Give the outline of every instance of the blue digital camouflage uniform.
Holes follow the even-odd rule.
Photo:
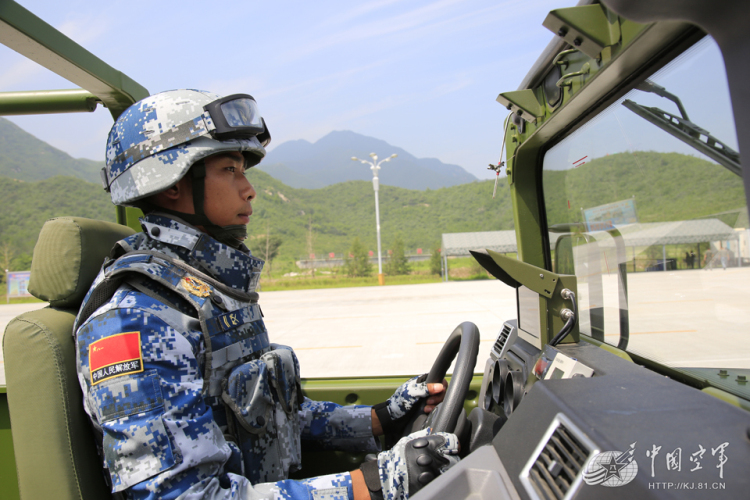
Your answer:
[[[153,213],[142,220],[144,231],[119,242],[85,299],[77,320],[77,369],[86,411],[100,437],[104,465],[111,479],[112,490],[133,498],[163,498],[334,499],[352,498],[351,477],[347,472],[300,481],[287,480],[289,473],[299,469],[302,446],[376,453],[380,447],[372,435],[371,406],[344,406],[302,398],[299,382],[299,365],[291,348],[270,343],[254,291],[264,262],[251,256],[245,247],[238,251],[183,223]]]

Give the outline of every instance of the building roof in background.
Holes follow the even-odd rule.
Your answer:
[[[697,220],[665,222],[641,223],[620,227],[626,246],[640,246],[686,244],[714,241],[738,240],[738,233],[731,227],[718,219],[695,219]]]
[[[739,236],[736,230],[718,219],[695,219],[697,220],[630,224],[618,227],[626,247],[660,245],[689,244],[713,241],[737,240]],[[456,233],[442,233],[442,251],[444,256],[468,256],[470,250],[490,250],[502,253],[517,253],[516,235],[514,230],[497,231]],[[612,239],[606,231],[590,232],[601,245]],[[566,233],[549,233],[549,240],[553,249],[557,239]]]

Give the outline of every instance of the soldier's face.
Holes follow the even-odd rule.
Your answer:
[[[205,161],[206,168],[204,208],[205,213],[214,224],[221,226],[240,224],[247,225],[252,211],[251,200],[256,196],[256,192],[244,174],[244,158],[240,152],[232,152],[208,157]]]

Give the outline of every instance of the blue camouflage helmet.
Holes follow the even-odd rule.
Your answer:
[[[111,196],[113,203],[120,205],[132,205],[136,201],[162,191],[176,184],[197,161],[218,153],[236,151],[242,152],[246,159],[248,167],[256,165],[266,154],[265,147],[271,139],[263,120],[260,116],[253,98],[246,95],[230,96],[223,99],[218,94],[195,90],[172,90],[150,96],[132,105],[117,119],[108,136],[106,156],[106,165],[102,170],[102,183]],[[234,125],[237,120],[237,106],[229,112],[222,102],[229,101],[231,107],[231,97],[241,104],[239,121],[246,117],[255,132],[236,134],[229,133],[217,134],[222,125],[219,120]],[[213,107],[221,112],[210,112]]]

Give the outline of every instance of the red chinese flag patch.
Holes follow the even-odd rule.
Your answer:
[[[95,385],[104,380],[123,375],[141,372],[143,371],[143,362],[140,338],[140,332],[127,332],[114,335],[99,340],[89,345],[89,361],[92,385]]]

